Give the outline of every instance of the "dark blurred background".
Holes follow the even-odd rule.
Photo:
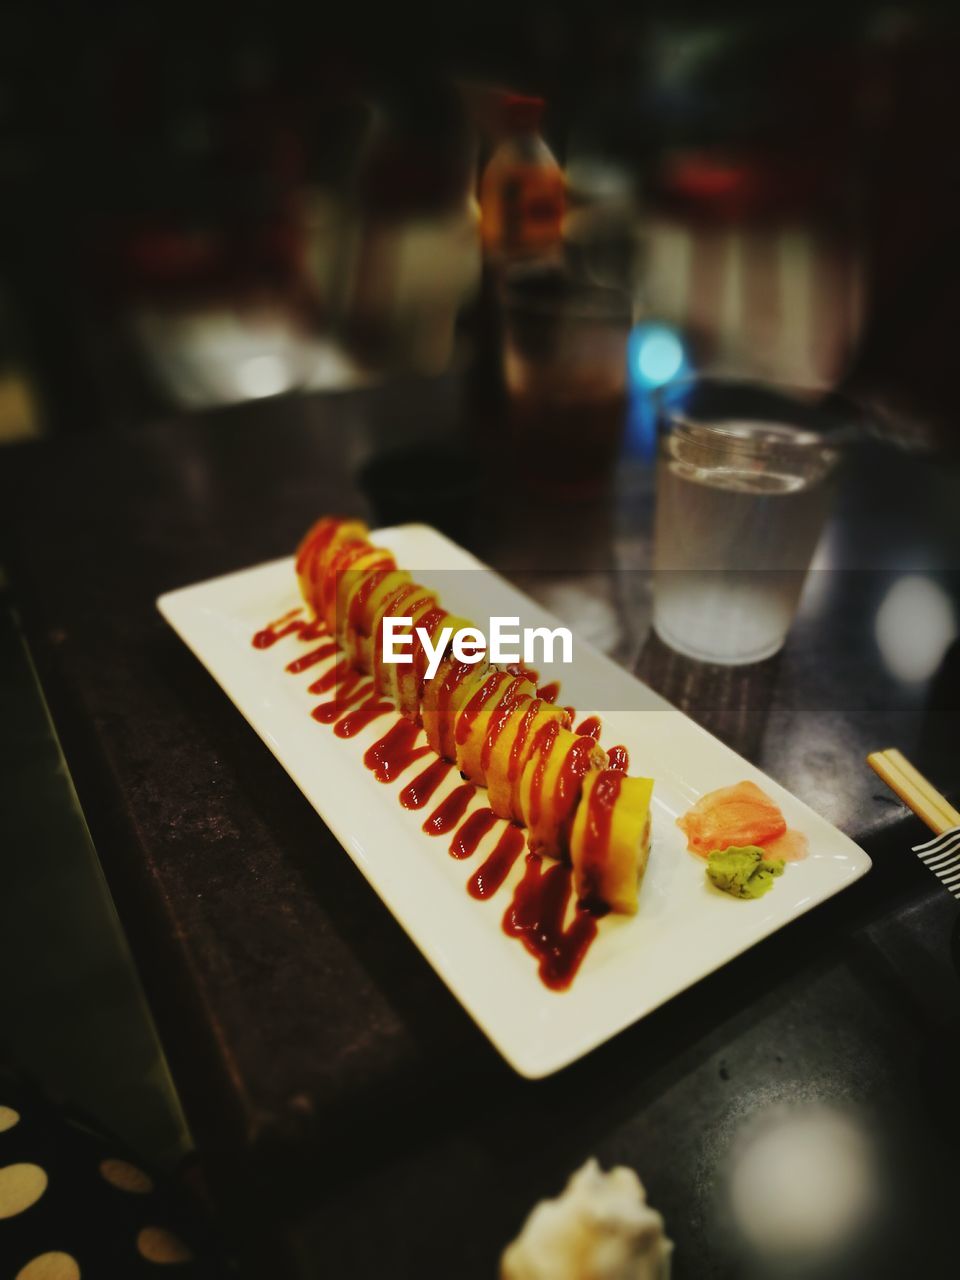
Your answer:
[[[958,401],[953,370],[960,208],[956,142],[960,41],[953,5],[858,3],[655,5],[522,0],[461,6],[277,3],[242,9],[209,5],[5,5],[0,46],[0,439],[129,428],[176,413],[288,393],[345,389],[397,377],[483,369],[490,338],[479,233],[478,176],[511,127],[503,89],[542,98],[535,127],[566,175],[563,252],[594,285],[619,289],[641,334],[629,376],[655,383],[682,364],[846,391],[899,431],[951,433]]]
[[[0,894],[0,931],[13,967],[45,942],[0,1016],[0,1057],[92,1114],[159,1170],[181,1169],[193,1144],[172,1080],[206,1157],[221,1120],[220,1061],[202,1019],[168,974],[169,918],[140,931],[144,875],[154,876],[199,933],[224,931],[234,970],[209,981],[210,1023],[236,1035],[249,1008],[277,1004],[262,1044],[240,1039],[245,1070],[273,1086],[272,1047],[311,1027],[291,1073],[326,1040],[329,956],[355,958],[315,880],[316,828],[244,733],[152,609],[157,592],[291,549],[309,519],[345,490],[351,511],[364,491],[378,523],[426,518],[483,555],[675,702],[861,839],[880,831],[892,805],[861,760],[889,734],[956,799],[956,475],[933,449],[918,460],[868,441],[852,472],[781,666],[696,669],[649,634],[653,392],[686,373],[719,373],[829,396],[842,429],[918,443],[960,443],[956,305],[960,292],[960,14],[955,3],[490,0],[158,4],[130,3],[6,3],[0,13],[0,445],[57,438],[57,449],[0,449],[0,534],[16,524],[10,571],[31,624],[23,647],[0,579],[0,739],[11,868]],[[469,1267],[482,1273],[541,1189],[557,1189],[576,1146],[639,1164],[678,1241],[678,1275],[727,1274],[729,1211],[703,1173],[710,1117],[727,1117],[727,1081],[760,1106],[796,1081],[845,1102],[849,1080],[908,1137],[888,1162],[916,1202],[896,1200],[869,1249],[879,1254],[899,1227],[910,1258],[947,1239],[951,1121],[939,1114],[956,1031],[953,903],[926,887],[897,824],[846,935],[821,921],[773,946],[770,987],[726,974],[543,1095],[526,1152],[517,1152],[512,1111],[487,1135],[448,1127],[442,1098],[436,1143],[415,1111],[395,1107],[383,1156],[361,1141],[345,1182],[289,1231],[303,1268],[362,1244],[412,1257],[427,1231],[434,1254],[459,1232],[470,1202],[452,1170],[492,1183],[513,1170]],[[411,1015],[407,943],[357,927],[359,989],[345,1097],[369,1099],[352,1078],[391,1081],[374,1114],[387,1115],[410,1067],[460,1016],[444,995]],[[287,1228],[313,1192],[295,1165],[262,1205],[241,1169],[218,1174],[232,1238]],[[233,886],[235,843],[263,874],[273,923],[260,931],[257,875],[249,936],[231,918],[250,885],[207,895],[218,847]],[[306,1014],[288,975],[287,903],[299,935],[319,938],[301,972],[322,972]],[[376,905],[359,878],[323,890],[361,922]],[[330,1150],[354,1152],[353,1110],[340,1149],[324,1129],[315,1179],[341,1178]],[[420,1181],[457,1199],[438,1230],[420,1211]],[[551,459],[555,484],[581,486],[594,507],[548,510]],[[122,927],[85,824],[87,813],[123,906]],[[386,387],[301,415],[298,399]],[[400,1231],[370,1230],[368,1185]],[[63,755],[32,670],[34,655],[68,750]],[[175,420],[214,411],[221,429],[175,431]],[[231,818],[220,847],[206,806]],[[507,471],[532,492],[511,503]],[[617,466],[616,500],[600,488]]]

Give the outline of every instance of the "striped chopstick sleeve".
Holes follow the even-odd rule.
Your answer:
[[[960,899],[960,826],[954,826],[929,841],[913,846],[913,850],[924,864],[934,873],[956,898]]]

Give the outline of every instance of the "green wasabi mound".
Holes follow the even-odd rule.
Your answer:
[[[732,846],[724,850],[716,850],[709,853],[706,868],[706,876],[716,888],[739,898],[752,899],[762,897],[772,886],[774,879],[782,874],[785,862],[781,859],[764,860],[763,850],[755,846]]]

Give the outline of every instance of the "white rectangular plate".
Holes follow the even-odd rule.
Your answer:
[[[354,739],[342,740],[308,714],[319,699],[307,689],[325,665],[292,676],[284,669],[306,646],[293,635],[262,651],[251,646],[254,632],[300,603],[292,561],[288,558],[165,594],[157,607],[275,754],[435,970],[511,1065],[528,1078],[542,1077],[572,1062],[765,937],[867,873],[870,858],[840,831],[605,657],[577,641],[573,666],[564,669],[561,702],[577,705],[579,714],[601,709],[604,746],[623,742],[630,751],[630,773],[655,778],[652,850],[636,917],[606,917],[570,990],[552,992],[539,980],[535,958],[502,931],[501,922],[523,868],[523,858],[493,898],[479,902],[466,893],[466,882],[496,841],[504,824],[498,823],[468,862],[447,856],[448,840],[425,835],[421,828],[426,811],[408,812],[398,804],[398,792],[430,759],[418,761],[394,784],[379,784],[363,764],[363,752],[394,722],[392,717],[376,720]],[[739,902],[708,885],[702,860],[688,853],[674,820],[706,792],[746,779],[756,781],[782,809],[788,824],[808,835],[810,856],[789,866],[764,899]],[[409,524],[371,535],[427,587],[434,573],[446,608],[473,619],[519,615],[522,625],[557,625],[551,615],[430,527]],[[454,772],[434,798],[436,803],[461,780]],[[480,790],[470,809],[486,803]]]

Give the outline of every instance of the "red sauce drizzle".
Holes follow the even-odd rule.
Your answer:
[[[425,647],[416,634],[418,628],[422,628],[433,642],[435,631],[441,627],[443,620],[450,615],[442,607],[437,606],[424,614],[422,618],[415,621],[413,632],[415,637],[412,648],[413,664],[412,668],[414,676],[418,683],[424,679],[429,661]]]
[[[534,721],[542,706],[539,700],[533,699],[525,712],[512,746],[508,766],[508,781],[514,782],[519,772],[522,755],[529,733]]]
[[[455,788],[423,823],[423,830],[430,835],[442,835],[452,830],[460,821],[477,788],[471,783],[466,783]]]
[[[538,824],[541,810],[543,784],[548,761],[559,732],[559,723],[552,719],[538,731],[531,748],[531,758],[539,753],[531,782],[529,810],[529,825],[532,829]]]
[[[314,694],[327,691],[342,681],[356,674],[359,679],[359,674],[354,671],[349,659],[343,659],[332,668],[308,686],[308,692]]]
[[[481,751],[480,766],[485,776],[489,765],[493,750],[504,729],[525,696],[526,679],[522,677],[515,677],[500,702],[491,714],[486,735]]]
[[[370,747],[364,755],[364,763],[374,774],[378,781],[386,783],[391,782],[411,764],[430,752],[430,748],[426,746],[415,747],[415,743],[420,731],[419,725],[404,717],[400,717],[387,733]]]
[[[379,615],[375,631],[372,653],[373,665],[373,677],[379,688],[383,686],[383,620],[389,616],[414,616],[417,609],[433,597],[421,595],[410,604],[411,598],[424,590],[415,584],[409,583],[401,586],[389,599]],[[410,628],[405,628],[403,634],[410,634]]]
[[[258,649],[266,649],[271,647],[281,639],[288,635],[300,633],[307,624],[305,620],[298,617],[302,612],[302,608],[298,607],[291,610],[255,633],[252,639],[252,646]]]
[[[515,890],[513,899],[504,916],[502,926],[505,934],[521,939],[528,951],[538,959],[540,979],[552,990],[562,990],[569,987],[597,932],[597,920],[594,914],[578,905],[570,926],[565,930],[563,924],[571,894],[571,870],[558,862],[544,872],[540,855],[528,854],[525,873]]]
[[[287,664],[286,671],[292,674],[297,674],[319,663],[337,651],[337,642],[332,640],[310,651]]]
[[[513,824],[505,829],[493,850],[467,883],[467,891],[474,898],[484,900],[494,895],[507,877],[524,847],[525,841],[523,832]]]
[[[390,566],[369,571],[356,589],[350,601],[347,617],[347,628],[356,631],[362,631],[363,612],[372,594],[376,588],[393,569]]]
[[[389,597],[384,606],[383,617],[390,616],[395,616],[395,612],[413,595],[422,589],[413,583],[407,582],[400,585],[394,593]]]
[[[295,564],[295,571],[298,575],[302,572],[308,558],[328,546],[341,522],[335,519],[332,518],[319,522],[320,526],[305,539],[299,548]]]
[[[521,663],[509,664],[505,668],[510,675],[528,680],[533,684],[536,685],[539,679],[539,672],[535,669],[526,667]]]
[[[395,710],[393,703],[382,699],[375,690],[367,699],[342,718],[338,720],[334,726],[334,734],[340,738],[347,739],[353,737],[373,721],[379,717]]]
[[[572,744],[563,763],[557,781],[554,798],[555,808],[562,822],[568,817],[580,792],[582,779],[589,769],[591,756],[596,746],[595,740],[588,736],[582,736]]]
[[[359,671],[350,671],[341,680],[336,689],[334,698],[315,707],[311,713],[313,718],[322,723],[331,723],[337,720],[347,708],[364,697],[368,691],[368,683]]]
[[[596,746],[594,738],[583,736],[575,740],[568,749],[556,779],[553,796],[553,805],[558,827],[565,823],[571,815],[580,792],[582,779],[590,768],[591,758]],[[540,819],[544,779],[549,756],[554,748],[559,728],[553,721],[556,732],[544,740],[531,783],[530,806],[530,828],[535,829]],[[534,752],[538,745],[535,741]]]
[[[448,775],[453,766],[446,760],[438,759],[433,762],[406,786],[399,795],[400,804],[406,809],[415,810],[422,809]]]
[[[587,808],[580,869],[581,877],[582,899],[586,905],[601,901],[602,873],[608,858],[613,809],[621,790],[623,774],[616,770],[605,770],[599,774],[592,788]]]
[[[437,692],[437,713],[441,734],[441,746],[446,747],[450,745],[448,741],[448,734],[445,730],[449,719],[452,696],[456,687],[474,668],[476,664],[453,659],[450,664]]]
[[[449,851],[452,856],[458,859],[466,859],[474,854],[482,838],[490,831],[497,821],[497,815],[489,808],[481,808],[474,811],[462,824],[451,843]]]
[[[626,747],[614,746],[609,753],[609,767],[593,787],[584,852],[586,900],[578,904],[569,928],[562,927],[573,887],[571,869],[557,862],[544,871],[541,856],[529,853],[524,874],[503,919],[503,932],[520,939],[538,961],[541,980],[554,991],[568,988],[597,932],[597,918],[605,908],[590,909],[589,887],[607,852],[612,806],[629,763]],[[312,708],[313,719],[333,724],[336,736],[350,739],[378,717],[396,709],[380,696],[363,675],[345,658],[309,686],[310,694],[335,689],[334,699]],[[465,741],[475,720],[508,675],[514,681],[492,714],[480,761],[486,768],[498,738],[523,698],[523,682],[537,683],[538,672],[515,663],[485,679],[457,721],[456,741]],[[429,746],[415,746],[421,727],[402,716],[366,753],[363,761],[380,782],[391,782],[414,761],[430,753]],[[489,899],[501,887],[525,847],[523,831],[510,824],[466,887],[475,899]],[[601,729],[598,717],[584,719],[557,780],[557,801],[561,804],[589,767],[589,756]],[[254,634],[253,647],[266,650],[288,635],[298,635],[303,643],[329,633],[320,618],[308,622],[297,607]],[[458,785],[423,823],[424,832],[443,836],[458,826],[477,790],[473,783]],[[447,760],[437,758],[400,792],[400,804],[409,809],[424,808],[453,767]],[[460,860],[472,856],[498,819],[490,808],[480,808],[463,821],[451,843],[450,854]],[[529,734],[542,704],[555,702],[561,686],[553,681],[541,688],[524,712],[509,756],[508,779],[515,782]],[[545,770],[562,723],[552,720],[540,728],[530,753],[540,752],[531,793],[531,826],[539,820]],[[374,563],[352,597],[348,625],[357,631],[368,599],[394,566],[392,558]],[[369,549],[369,544],[352,540],[337,550],[319,587],[326,602],[336,590],[337,578]],[[379,622],[405,604],[412,615],[433,597],[410,598],[422,589],[405,583],[390,597]],[[287,664],[286,671],[296,675],[335,654],[338,645],[332,639]],[[456,662],[447,673],[438,697],[438,710],[447,714],[452,691],[474,664]],[[302,552],[298,567],[305,566],[331,541],[336,524]],[[432,634],[449,614],[437,605],[414,622]],[[423,646],[414,644],[414,672],[421,681],[428,661]],[[573,724],[574,708],[566,707],[564,724]],[[375,644],[375,669],[380,655]]]
[[[295,570],[299,577],[306,568],[308,560],[316,560],[325,552],[342,526],[346,522],[344,518],[328,517],[320,521],[310,535],[304,541],[299,549],[296,561]],[[311,563],[311,570],[315,567]]]
[[[365,540],[350,540],[335,551],[327,567],[323,578],[319,585],[319,593],[320,612],[325,616],[330,605],[335,599],[339,577],[359,558],[373,549]]]
[[[456,723],[455,734],[455,742],[461,745],[466,742],[475,722],[482,712],[486,704],[508,677],[507,672],[495,671],[484,680],[480,687],[460,713]]]

